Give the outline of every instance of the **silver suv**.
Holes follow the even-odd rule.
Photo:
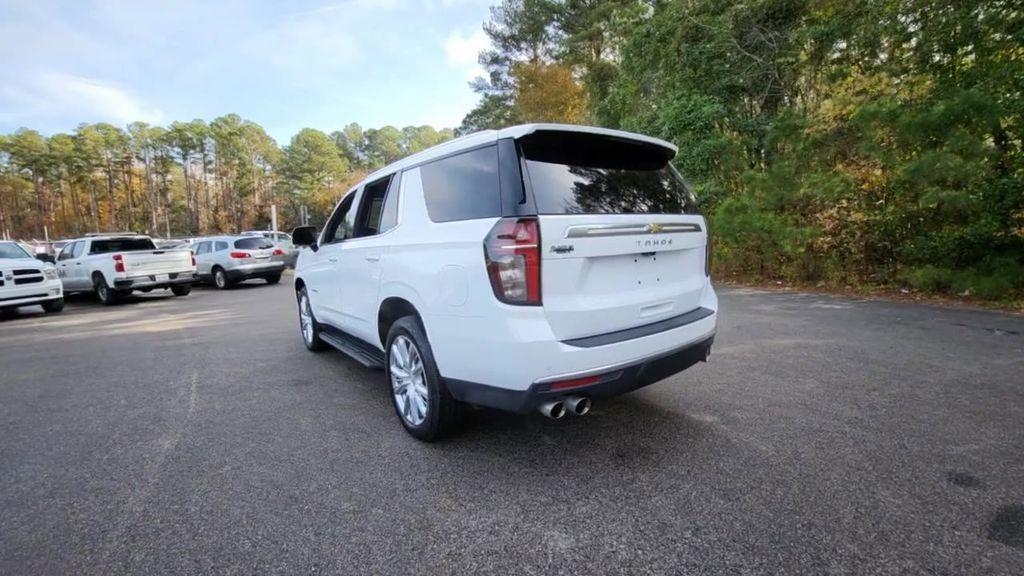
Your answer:
[[[268,284],[275,284],[279,282],[285,266],[286,253],[271,240],[260,236],[223,236],[217,237],[195,239],[191,247],[196,259],[196,273],[200,281],[211,282],[218,288],[226,289],[241,281],[254,278],[264,279]]]
[[[299,250],[294,246],[291,235],[283,232],[267,231],[243,231],[241,234],[245,236],[262,236],[270,239],[275,242],[275,246],[283,250],[284,254],[284,261],[287,267],[294,268],[298,257]]]

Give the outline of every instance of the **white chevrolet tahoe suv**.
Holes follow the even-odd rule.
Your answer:
[[[154,289],[170,289],[175,296],[188,295],[195,280],[196,261],[192,253],[188,248],[162,250],[157,248],[152,239],[146,236],[131,234],[96,234],[69,241],[62,249],[55,261],[65,292],[94,292],[102,303],[110,305],[116,303],[122,296],[134,291],[148,292]]]
[[[22,306],[41,305],[44,311],[48,313],[60,312],[64,308],[63,289],[56,270],[53,264],[33,257],[17,243],[8,241],[0,241],[0,313],[13,314],[15,309]]]
[[[454,428],[464,403],[523,413],[536,409],[551,417],[588,412],[592,398],[621,394],[665,378],[707,358],[716,332],[717,298],[710,281],[708,229],[686,184],[669,163],[677,151],[669,142],[631,133],[579,126],[526,125],[470,135],[426,150],[373,173],[344,196],[320,233],[308,226],[294,229],[293,243],[311,248],[299,253],[295,281],[302,338],[310,351],[335,347],[368,366],[385,369],[400,422],[417,438],[429,441]]]

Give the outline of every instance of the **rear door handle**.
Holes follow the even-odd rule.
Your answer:
[[[328,261],[332,263],[338,262],[336,257],[330,257],[332,258],[328,258]]]
[[[374,255],[370,255],[372,256],[366,256],[365,259],[370,262],[376,262],[380,260],[380,256]]]

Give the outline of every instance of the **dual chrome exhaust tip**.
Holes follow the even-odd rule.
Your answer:
[[[538,408],[541,413],[545,416],[552,419],[562,419],[567,413],[578,416],[582,416],[586,414],[590,411],[592,404],[590,398],[579,396],[568,396],[563,398],[544,402]]]

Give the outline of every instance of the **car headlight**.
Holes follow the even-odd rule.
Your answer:
[[[58,273],[56,268],[47,268],[43,270],[44,275],[47,280],[54,280],[58,278]]]

